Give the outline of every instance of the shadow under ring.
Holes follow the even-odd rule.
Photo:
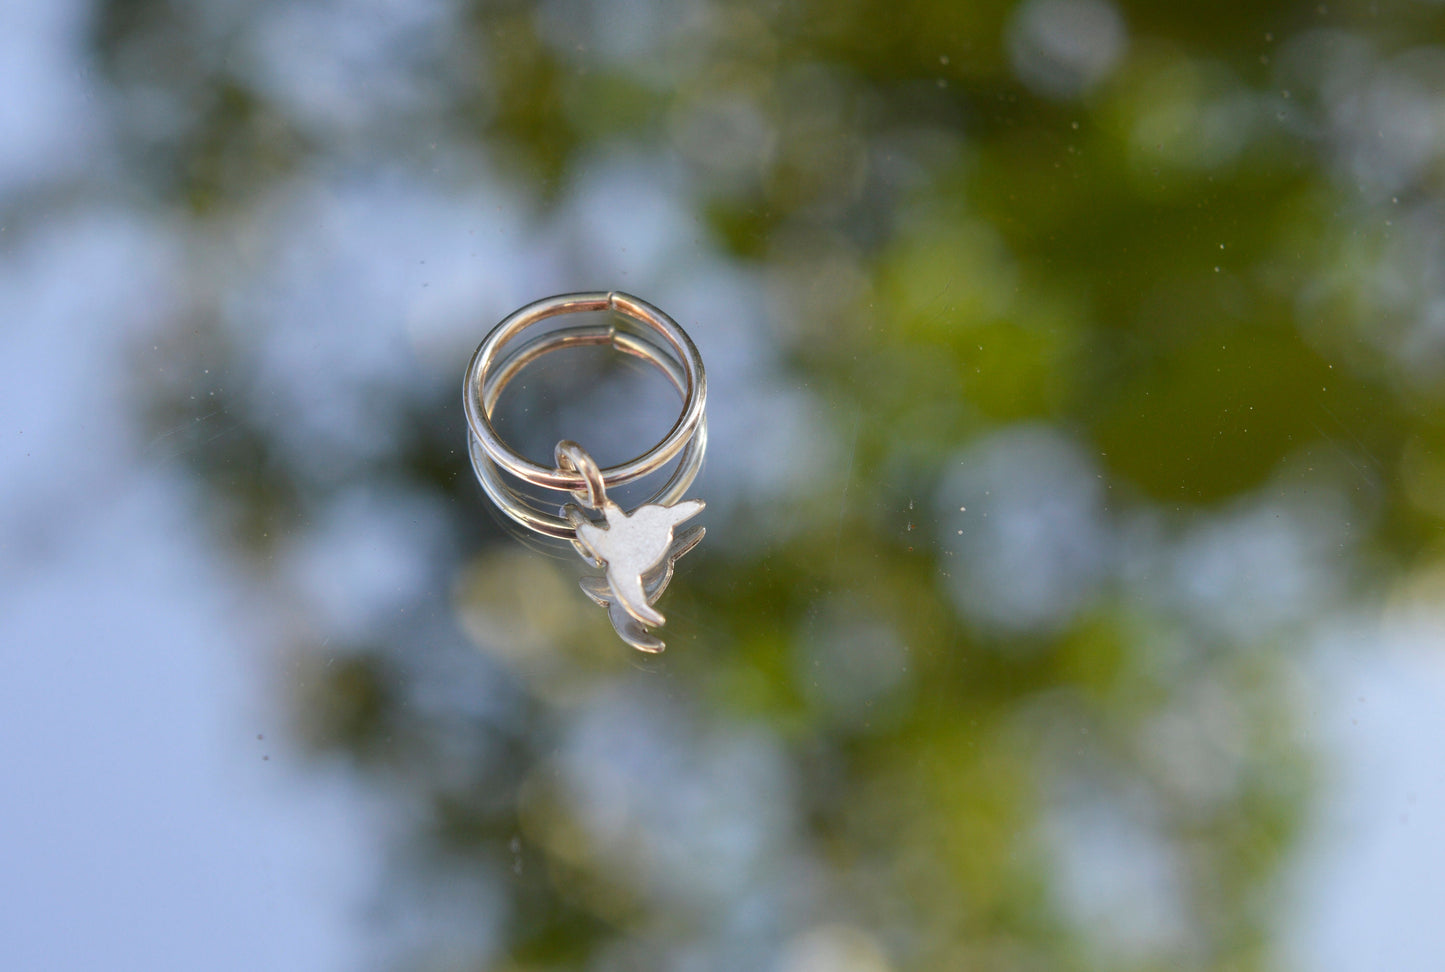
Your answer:
[[[690,373],[685,365],[647,338],[619,330],[615,325],[577,325],[542,334],[509,351],[499,364],[485,374],[486,382],[477,403],[490,428],[490,418],[503,391],[527,366],[548,353],[570,348],[609,345],[623,353],[646,361],[661,371],[687,403]],[[489,498],[509,519],[538,534],[564,540],[575,540],[577,530],[560,512],[562,504],[571,498],[565,496],[552,513],[533,505],[505,480],[504,473],[475,430],[469,436],[469,453],[474,473]],[[681,446],[681,455],[671,477],[644,503],[670,506],[682,498],[700,470],[707,446],[706,415],[701,413]],[[525,478],[524,482],[566,493],[568,486],[550,486]]]

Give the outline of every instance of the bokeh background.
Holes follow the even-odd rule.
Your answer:
[[[1148,3],[1138,0],[544,0],[7,0],[0,8],[0,963],[8,970],[643,970],[821,972],[1097,970],[1439,970],[1445,962],[1445,8],[1428,0]],[[630,654],[574,584],[582,564],[527,548],[492,517],[466,463],[459,379],[472,347],[509,310],[550,293],[613,287],[644,296],[691,330],[710,369],[707,541],[684,560],[666,598],[668,653]],[[509,433],[541,456],[563,434],[614,460],[647,447],[676,407],[658,377],[583,352],[551,357],[505,408]]]

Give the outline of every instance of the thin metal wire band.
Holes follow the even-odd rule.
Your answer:
[[[503,346],[540,321],[558,315],[591,311],[613,311],[661,336],[674,353],[682,371],[682,412],[663,440],[638,458],[601,470],[607,487],[630,483],[661,468],[680,453],[695,434],[703,418],[706,394],[706,376],[699,353],[686,332],[671,318],[656,307],[633,296],[616,291],[569,294],[542,299],[517,310],[497,325],[482,342],[468,365],[464,387],[464,403],[471,435],[494,464],[522,481],[545,488],[571,491],[584,487],[584,480],[576,471],[544,467],[521,456],[498,436],[491,424],[487,399],[496,400],[492,389],[499,375],[498,366]],[[622,351],[629,335],[609,324],[610,341]]]
[[[620,333],[611,325],[583,325],[542,334],[510,352],[495,370],[481,407],[489,418],[506,386],[527,366],[543,355],[567,348],[610,344],[622,352],[647,361],[662,371],[681,395],[686,395],[687,375],[681,364],[646,338]],[[500,510],[515,522],[540,534],[559,539],[575,539],[575,528],[563,517],[548,513],[533,506],[503,479],[501,471],[476,436],[469,436],[469,454],[474,472],[487,495]],[[682,498],[700,470],[708,443],[705,416],[686,443],[677,467],[664,485],[644,503],[671,505]]]

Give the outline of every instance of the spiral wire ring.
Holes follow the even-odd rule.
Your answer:
[[[707,442],[705,414],[706,376],[694,343],[676,322],[651,304],[618,291],[564,295],[536,301],[509,315],[487,335],[470,361],[465,378],[464,403],[469,429],[469,452],[475,474],[490,499],[505,515],[529,530],[554,538],[575,540],[576,528],[567,517],[538,508],[505,479],[506,475],[539,489],[563,492],[584,505],[606,489],[636,481],[679,459],[669,479],[645,502],[670,506],[682,497],[700,469]],[[682,397],[682,412],[663,439],[642,455],[618,465],[599,470],[592,466],[593,481],[575,463],[561,459],[553,469],[528,460],[502,440],[490,421],[502,392],[521,371],[543,355],[567,348],[605,344],[651,364],[663,372]],[[563,314],[610,310],[623,318],[615,323],[565,327],[522,340],[524,331],[549,318]]]

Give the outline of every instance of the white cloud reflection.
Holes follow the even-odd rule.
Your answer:
[[[586,833],[586,857],[600,859],[609,878],[628,877],[633,892],[671,909],[680,907],[714,930],[726,928],[732,914],[746,907],[777,869],[788,867],[795,820],[790,768],[773,737],[749,726],[701,722],[680,705],[635,680],[619,682],[587,701],[567,728],[558,759],[569,814],[574,814]]]
[[[8,580],[0,589],[0,769],[7,786],[0,808],[0,929],[8,968],[57,972],[109,968],[307,969],[350,966],[356,961],[351,910],[374,880],[371,818],[365,797],[342,780],[298,768],[265,684],[264,661],[276,646],[274,621],[221,549],[210,542],[202,495],[165,465],[176,439],[145,436],[128,396],[162,367],[153,349],[176,303],[176,250],[163,228],[136,217],[101,212],[54,222],[32,235],[0,267],[0,311],[13,326],[0,332],[0,371],[7,394],[0,448],[0,575]]]
[[[345,2],[313,2],[261,6],[256,9],[257,24],[246,33],[249,75],[258,88],[312,132],[328,131],[349,137],[368,125],[383,125],[401,113],[433,107],[442,89],[436,83],[437,64],[445,62],[446,46],[454,40],[458,10],[453,0],[369,0]]]
[[[91,20],[91,4],[82,0],[47,0],[43,2],[10,1],[0,6],[0,203],[20,187],[75,175],[91,164],[95,147],[104,144],[104,116],[96,104],[97,91],[86,49]]]
[[[1432,625],[1401,625],[1387,617],[1383,625],[1364,619],[1343,622],[1325,633],[1315,668],[1319,740],[1330,758],[1331,780],[1290,877],[1294,901],[1282,940],[1286,957],[1299,967],[1328,972],[1371,972],[1378,968],[1431,969],[1445,952],[1445,926],[1438,920],[1445,861],[1445,767],[1438,744],[1445,736],[1445,622],[1436,603]]]
[[[940,560],[941,582],[961,612],[970,620],[999,633],[1047,632],[1059,630],[1090,600],[1110,575],[1114,553],[1110,529],[1105,517],[1100,472],[1077,443],[1047,426],[1029,425],[1000,431],[954,455],[933,500],[938,523],[937,547],[952,554]]]
[[[1071,99],[1086,92],[1108,75],[1124,51],[1127,41],[1127,32],[1120,14],[1108,0],[1027,0],[1015,9],[1008,37],[1008,45],[1014,70],[1022,81],[1039,94],[1060,99]]]
[[[1289,505],[1251,504],[1204,517],[1174,544],[1169,545],[1160,578],[1166,585],[1160,596],[1200,627],[1244,644],[1317,619],[1343,587],[1348,532],[1343,508],[1298,501]]]

